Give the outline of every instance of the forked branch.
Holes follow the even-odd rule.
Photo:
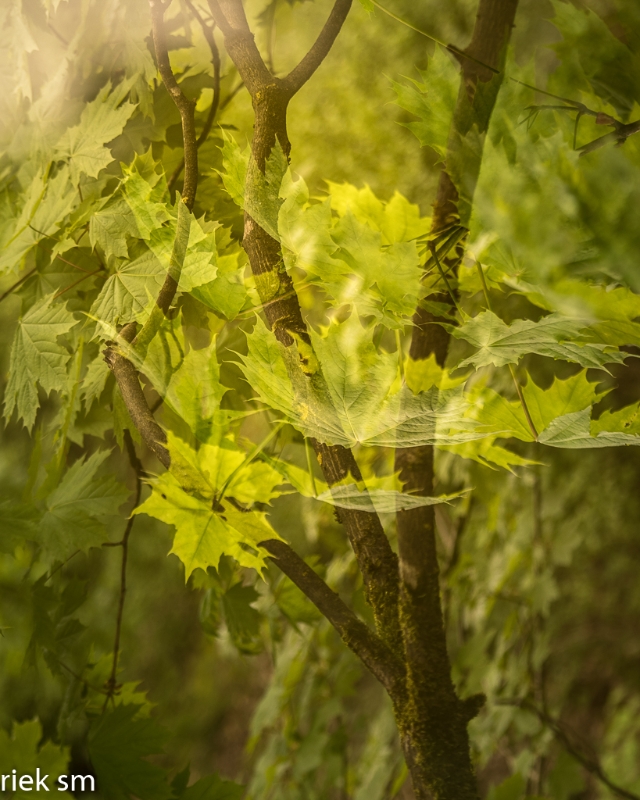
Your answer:
[[[404,670],[403,663],[375,633],[351,611],[335,592],[304,561],[290,546],[280,540],[273,539],[262,542],[261,546],[268,550],[276,564],[311,601],[338,632],[345,643],[361,660],[387,690],[391,698],[400,699],[404,694]]]
[[[288,93],[293,97],[300,89],[312,76],[327,56],[337,37],[340,32],[352,5],[352,0],[336,0],[331,12],[322,30],[311,48],[299,63],[282,81]]]
[[[215,40],[213,28],[206,23],[196,6],[190,0],[186,0],[187,5],[200,25],[210,50],[213,73],[213,96],[208,115],[202,130],[196,141],[196,150],[202,146],[208,137],[220,106],[221,76],[221,63],[220,54]],[[168,181],[168,187],[171,192],[185,165],[185,156],[175,169]]]

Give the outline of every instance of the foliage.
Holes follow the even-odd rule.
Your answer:
[[[595,140],[613,117],[625,124],[638,118],[638,50],[630,11],[602,19],[597,10],[554,0],[542,16],[526,2],[517,13],[526,38],[514,40],[486,140],[473,125],[458,142],[451,120],[464,96],[464,67],[438,44],[425,62],[415,30],[396,33],[420,77],[385,79],[385,114],[400,122],[395,141],[377,141],[378,150],[421,147],[426,188],[443,162],[448,164],[462,208],[443,233],[423,211],[434,198],[405,171],[380,164],[405,191],[365,184],[366,171],[337,175],[323,170],[332,155],[322,130],[293,146],[291,162],[278,141],[262,170],[245,140],[252,125],[233,64],[225,54],[217,120],[199,148],[199,185],[193,209],[183,201],[181,116],[157,73],[148,41],[150,17],[130,2],[13,4],[5,14],[5,47],[16,50],[3,104],[0,210],[5,431],[0,504],[3,684],[0,765],[6,771],[65,773],[70,763],[96,775],[100,796],[113,800],[216,800],[410,796],[391,703],[301,587],[273,564],[273,544],[291,542],[309,569],[372,625],[361,573],[338,523],[349,513],[377,514],[392,546],[397,549],[397,512],[435,507],[443,605],[454,681],[463,697],[483,691],[489,703],[471,725],[472,750],[485,797],[612,797],[597,770],[636,793],[638,680],[627,652],[604,678],[588,672],[580,639],[571,639],[571,615],[588,620],[599,613],[597,596],[579,584],[577,570],[596,573],[610,621],[621,585],[635,586],[631,566],[612,550],[632,550],[640,426],[636,360],[640,337],[637,269],[639,137],[578,156],[570,115],[529,86],[584,104],[579,142]],[[238,654],[250,661],[263,697],[238,712],[249,730],[243,786],[212,773],[209,750],[190,776],[190,756],[163,728],[190,728],[174,699],[184,682],[205,707],[214,689],[203,687]],[[196,129],[203,132],[217,92],[205,3],[166,6],[170,64],[182,92],[194,101]],[[280,271],[300,302],[305,328],[280,333],[268,307],[283,298],[272,272],[252,270],[242,243],[245,214],[281,249]],[[407,492],[395,450],[436,447],[434,493]],[[262,25],[257,42],[266,52],[278,26],[319,13],[313,4],[246,4]],[[410,344],[416,307],[451,341],[446,361],[414,358]],[[153,449],[113,366],[116,359],[129,364],[158,430],[166,461]],[[352,450],[359,468],[329,482],[310,453],[336,446]],[[173,605],[186,615],[170,636],[147,644],[145,615],[170,618]],[[591,716],[576,706],[575,694],[598,680],[606,697]],[[587,758],[566,729],[583,719],[602,756]],[[380,25],[378,4],[362,1],[352,25]],[[172,646],[177,660],[206,666],[175,668],[152,684]],[[637,621],[638,599],[630,589],[621,640]],[[336,51],[355,93],[359,60]],[[114,548],[123,557],[117,580],[104,563]],[[479,178],[467,160],[450,152],[483,155]],[[139,669],[159,707],[153,710],[133,668]],[[127,575],[138,589],[123,611]],[[175,291],[166,310],[159,300],[171,280]],[[215,762],[230,779],[242,775]],[[138,338],[121,335],[134,322]]]

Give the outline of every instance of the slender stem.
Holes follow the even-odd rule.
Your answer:
[[[81,550],[77,550],[57,567],[52,571],[50,573],[45,581],[45,583],[49,581],[54,575],[62,569],[77,555],[81,552]]]
[[[535,440],[538,438],[538,433],[530,414],[521,386],[519,382],[513,365],[509,364],[509,369],[522,407],[530,430]]]
[[[25,275],[16,282],[0,296],[0,302],[1,302],[18,288],[37,270],[37,267],[33,267],[32,269],[28,271]]]
[[[513,365],[509,364],[510,373],[528,425],[535,440],[538,438],[538,433],[531,416],[520,384]],[[493,312],[486,280],[482,266],[480,262],[476,261],[476,267],[481,280],[486,303],[489,311]]]
[[[307,462],[307,466],[310,478],[313,494],[316,498],[318,495],[313,468],[312,458],[311,453],[311,447],[306,436],[304,439],[305,453]]]
[[[135,517],[131,515],[127,523],[121,544],[122,550],[120,580],[120,589],[117,614],[112,667],[110,676],[106,683],[107,693],[103,710],[105,710],[109,700],[113,697],[117,689],[117,675],[123,615],[127,587],[126,578],[129,545],[129,541]],[[135,473],[136,487],[134,505],[132,511],[139,505],[141,494],[143,469],[135,451],[134,445],[129,431],[125,431],[125,443],[131,465]]]
[[[56,299],[79,284],[102,271],[102,267],[96,270],[83,276],[76,281],[64,288],[60,290],[54,295],[54,299]]]
[[[248,453],[241,464],[233,470],[227,478],[217,498],[218,503],[221,502],[228,487],[239,472],[250,464],[255,458],[278,433],[286,423],[281,421],[274,428],[270,430],[269,434]]]
[[[187,5],[198,21],[209,46],[212,55],[213,77],[214,82],[212,103],[206,120],[202,130],[196,142],[196,149],[199,149],[206,140],[211,130],[220,105],[220,99],[221,63],[219,51],[215,40],[212,27],[207,24],[202,16],[191,0],[186,0]],[[171,191],[184,168],[185,158],[183,158],[172,174],[168,182],[168,189]]]

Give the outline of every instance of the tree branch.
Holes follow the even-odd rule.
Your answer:
[[[185,168],[185,176],[182,200],[191,212],[196,196],[198,172],[198,162],[194,114],[195,108],[195,102],[187,98],[180,88],[171,69],[168,52],[163,18],[165,9],[164,5],[158,0],[150,0],[152,27],[152,34],[157,65],[163,82],[180,114],[182,126]]]
[[[213,30],[205,21],[200,13],[191,0],[186,0],[187,5],[199,23],[211,51],[213,72],[213,96],[210,110],[202,130],[196,142],[196,148],[199,149],[206,140],[210,132],[220,105],[220,94],[221,64],[219,51],[214,37]],[[185,165],[184,157],[172,174],[168,182],[168,190],[172,190]]]
[[[290,149],[286,126],[287,107],[290,96],[284,83],[269,73],[257,50],[240,2],[236,0],[224,0],[209,0],[213,15],[225,35],[225,45],[252,97],[255,119],[252,153],[258,168],[264,171],[267,159],[277,140],[287,155]],[[378,516],[364,511],[341,509],[338,515],[345,528],[363,576],[366,597],[373,610],[378,633],[393,651],[399,651],[401,641],[398,617],[398,577],[397,558],[390,545]],[[285,268],[280,244],[245,213],[245,224],[242,244],[247,253],[269,326],[279,341],[286,347],[296,347],[303,342],[306,349],[311,347],[311,341],[292,280]],[[358,481],[362,478],[352,452],[342,447],[312,442],[326,480],[330,487],[351,474]],[[334,39],[338,29],[330,26],[331,36],[320,37],[325,46]],[[322,386],[325,380],[318,369],[309,379]]]
[[[334,43],[344,23],[352,5],[352,0],[336,0],[331,12],[324,26],[316,40],[308,52],[299,63],[282,81],[287,92],[292,96],[307,82],[325,59]]]
[[[266,86],[275,84],[276,80],[269,71],[256,45],[254,36],[249,27],[241,0],[208,0],[209,6],[215,22],[223,33],[227,50],[250,94],[253,99],[259,91]]]
[[[404,670],[402,662],[366,624],[357,618],[341,599],[304,561],[290,546],[280,540],[273,539],[259,543],[270,552],[275,563],[311,601],[338,632],[345,643],[358,657],[387,690],[391,697],[397,699],[402,697],[404,692]]]
[[[143,353],[155,335],[175,298],[186,251],[190,222],[190,213],[194,204],[197,187],[198,167],[194,112],[196,104],[183,94],[171,69],[168,52],[164,24],[165,5],[158,0],[150,0],[152,31],[156,60],[161,77],[181,116],[184,148],[185,175],[182,201],[178,204],[178,215],[175,240],[171,256],[169,269],[150,315],[139,334],[135,323],[128,323],[120,333],[121,338],[136,345]],[[141,387],[138,373],[132,363],[110,345],[104,352],[105,360],[114,375],[124,402],[135,426],[148,446],[166,468],[169,463],[169,453],[166,447],[166,435],[153,417]]]
[[[438,798],[478,797],[469,751],[467,727],[470,717],[469,710],[457,695],[451,676],[440,593],[439,566],[437,556],[434,506],[397,512],[397,523],[400,572],[400,615],[407,667],[408,692],[416,708],[408,719],[409,759],[415,751],[419,756],[412,774]],[[507,46],[514,20],[518,0],[480,0],[471,42],[465,52],[473,58],[460,59],[462,75],[448,143],[446,159],[440,176],[432,223],[432,235],[443,233],[454,225],[465,225],[481,164],[482,148],[469,147],[467,135],[473,128],[483,138],[486,134],[501,81]],[[428,496],[434,494],[434,447],[427,446],[396,451],[396,468],[407,492]],[[411,360],[423,360],[434,354],[439,365],[444,367],[450,336],[437,322],[438,318],[420,306],[414,316],[410,355]],[[444,266],[455,281],[465,241],[461,239]],[[431,295],[430,299],[442,302],[455,309],[455,283],[450,294]],[[465,206],[460,200],[454,179],[464,179]],[[463,166],[465,171],[463,176],[457,174]]]
[[[516,706],[537,716],[541,723],[547,726],[553,733],[556,738],[563,746],[569,755],[615,794],[627,800],[640,800],[640,796],[621,787],[614,783],[603,770],[598,760],[590,758],[583,753],[578,746],[573,743],[564,726],[557,720],[528,700],[521,700],[501,699],[496,701],[496,705]]]

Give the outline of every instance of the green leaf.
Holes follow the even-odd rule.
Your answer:
[[[597,420],[592,420],[591,425],[591,430],[592,434],[597,434],[604,431],[622,432],[630,434],[640,434],[640,404],[635,404],[615,411],[605,410]]]
[[[96,358],[89,363],[87,370],[82,381],[80,392],[80,396],[84,403],[85,409],[89,409],[94,401],[99,398],[105,388],[110,371],[108,366],[105,361],[103,355],[99,354]]]
[[[521,800],[524,796],[526,788],[526,781],[519,773],[515,773],[504,781],[498,786],[492,788],[488,796],[489,800]]]
[[[101,170],[113,161],[113,157],[109,149],[104,145],[119,136],[136,108],[132,103],[122,103],[132,82],[126,81],[113,89],[108,82],[100,91],[95,99],[86,106],[82,113],[80,123],[76,126],[67,130],[56,146],[56,156],[60,159],[68,159],[72,183],[76,184],[82,173],[95,178]]]
[[[78,189],[70,182],[68,167],[62,167],[51,179],[48,172],[36,175],[26,193],[26,198],[20,214],[12,223],[9,229],[13,234],[10,238],[4,240],[0,257],[0,271],[17,270],[20,266],[25,255],[40,241],[54,235],[62,225],[65,219],[79,201]]]
[[[419,210],[397,192],[387,204],[376,198],[368,187],[361,190],[347,184],[329,184],[331,196],[321,203],[309,203],[308,189],[301,178],[293,183],[287,173],[281,188],[281,196],[285,198],[279,213],[278,228],[287,270],[304,269],[309,279],[320,283],[323,291],[335,299],[335,305],[356,304],[360,315],[372,315],[389,327],[400,328],[413,313],[421,290],[420,285],[421,267],[415,239],[427,232],[430,221],[420,217]],[[339,219],[331,215],[332,208],[338,211]]]
[[[20,320],[13,340],[10,359],[10,372],[4,402],[4,417],[9,420],[15,406],[27,429],[33,426],[39,404],[38,400],[37,383],[47,392],[63,389],[66,384],[68,363],[71,357],[67,350],[56,342],[58,337],[70,331],[77,322],[64,303],[53,305],[55,297],[52,293],[33,306]]]
[[[569,800],[584,790],[585,786],[585,780],[581,767],[569,753],[561,751],[548,778],[548,788],[550,795],[555,800]]]
[[[210,345],[199,350],[190,349],[177,370],[173,371],[164,395],[165,401],[185,421],[196,438],[204,443],[211,438],[215,412],[220,408],[220,400],[228,389],[220,383],[219,366],[216,353],[216,339],[214,336]]]
[[[179,287],[180,291],[188,292],[198,287],[211,283],[217,275],[216,225],[192,218],[187,249],[180,276]]]
[[[101,795],[107,800],[123,800],[134,797],[144,800],[167,800],[171,795],[165,771],[146,760],[148,756],[161,754],[167,737],[152,718],[137,718],[139,706],[122,704],[96,718],[91,727],[88,738],[88,749]]]
[[[205,570],[210,566],[217,568],[222,554],[231,555],[240,565],[263,571],[267,552],[258,544],[265,540],[279,537],[267,521],[264,513],[248,510],[240,510],[226,498],[232,498],[238,503],[251,504],[255,502],[266,503],[279,494],[275,487],[283,482],[280,474],[266,463],[246,463],[246,455],[226,440],[221,446],[202,445],[197,452],[169,432],[168,443],[172,458],[171,471],[152,481],[153,493],[134,513],[146,513],[176,527],[177,531],[171,552],[177,555],[185,565],[186,579],[196,567]]]
[[[580,411],[568,414],[554,420],[549,426],[538,438],[538,442],[555,447],[574,449],[585,449],[629,445],[640,446],[640,436],[616,431],[612,432],[597,429],[596,435],[592,435],[590,427],[590,407]]]
[[[335,486],[319,494],[316,499],[334,506],[347,509],[367,511],[371,513],[394,513],[399,510],[423,507],[446,503],[463,496],[466,492],[458,492],[453,494],[434,497],[415,496],[397,491],[372,488],[360,487],[355,484]]]
[[[238,784],[225,780],[214,774],[200,779],[178,795],[179,800],[240,800],[244,795],[244,787]]]
[[[318,622],[321,618],[321,614],[318,610],[297,586],[287,577],[283,576],[276,589],[274,595],[275,600],[278,607],[282,612],[294,625],[298,623],[303,623],[311,625]],[[313,567],[313,563],[308,561],[309,565]]]
[[[622,363],[628,354],[613,351],[605,345],[574,341],[586,327],[583,321],[566,318],[558,314],[551,314],[536,322],[524,319],[518,320],[508,326],[491,311],[485,311],[472,318],[467,318],[460,327],[446,326],[456,338],[466,340],[479,349],[477,353],[462,361],[458,367],[473,365],[477,368],[492,364],[497,367],[516,363],[524,355],[532,353],[577,363],[585,367],[602,369],[606,363]]]
[[[555,377],[552,385],[546,390],[541,389],[530,379],[523,388],[523,392],[531,418],[538,432],[546,428],[555,418],[590,407],[599,395],[596,388],[598,384],[587,381],[587,374],[586,370],[565,380],[561,380]]]
[[[127,236],[138,237],[138,229],[135,218],[130,207],[122,198],[118,197],[103,208],[92,215],[90,220],[89,233],[92,248],[99,244],[108,260],[111,256],[128,258]]]
[[[154,254],[149,251],[130,262],[116,263],[115,272],[107,280],[91,308],[90,314],[97,319],[110,325],[115,325],[122,321],[141,320],[147,316],[146,310],[154,301],[164,281],[166,270]]]
[[[444,161],[447,150],[447,143],[460,80],[459,71],[451,57],[446,54],[442,48],[436,47],[426,72],[421,72],[422,81],[412,81],[412,85],[393,82],[393,87],[397,96],[397,104],[420,119],[402,124],[414,133],[422,145],[431,147]]]
[[[131,166],[123,168],[125,177],[123,185],[124,189],[124,198],[134,216],[139,236],[144,240],[149,241],[153,233],[160,230],[164,224],[175,218],[175,213],[168,204],[167,189],[162,166],[154,160],[150,149],[145,155],[137,156]],[[174,235],[167,231],[168,240],[173,243]]]
[[[197,567],[205,570],[211,566],[217,568],[221,555],[230,555],[241,565],[262,572],[268,552],[258,544],[268,539],[279,538],[267,521],[264,514],[257,512],[240,512],[228,503],[219,504],[214,511],[211,500],[204,500],[186,493],[175,478],[167,473],[153,483],[153,493],[134,513],[145,513],[175,527],[176,534],[171,552],[179,557],[185,567],[186,580]]]
[[[16,771],[18,778],[22,775],[30,775],[34,778],[33,785],[24,791],[19,789],[11,796],[17,800],[25,800],[32,796],[36,788],[36,770],[50,792],[55,790],[56,796],[60,796],[60,790],[56,783],[59,776],[66,774],[70,759],[69,748],[55,745],[51,740],[39,747],[43,734],[41,722],[37,719],[20,723],[14,722],[10,734],[0,728],[0,774],[11,775],[12,770]],[[72,797],[66,791],[62,796],[68,798]]]
[[[358,221],[381,233],[385,244],[412,241],[429,233],[431,226],[431,218],[421,216],[419,206],[411,203],[396,190],[389,202],[384,202],[377,198],[369,186],[359,189],[351,184],[345,183],[339,184],[327,181],[332,209],[342,218],[348,213],[352,213]]]
[[[225,135],[225,141],[222,149],[223,157],[223,170],[220,174],[226,189],[238,206],[244,209],[272,238],[279,240],[278,217],[282,201],[280,194],[281,185],[290,165],[278,140],[266,161],[264,173],[259,168],[252,155],[249,146],[243,152],[231,136]]]
[[[61,482],[45,501],[45,511],[35,539],[51,557],[63,560],[77,550],[88,551],[89,547],[100,546],[106,539],[106,529],[100,519],[106,516],[117,515],[119,507],[125,502],[129,494],[127,489],[112,476],[96,477],[99,468],[108,456],[108,452],[98,451],[86,460],[78,460],[65,474]]]
[[[16,546],[26,540],[32,541],[37,533],[40,514],[31,504],[20,503],[10,500],[0,501],[0,552],[13,554]]]
[[[397,354],[378,353],[372,342],[373,329],[364,330],[356,314],[341,324],[332,324],[324,337],[312,332],[311,336],[316,356],[309,352],[306,372],[301,371],[299,358],[292,348],[284,348],[259,319],[248,339],[248,355],[243,358],[243,371],[248,382],[266,404],[285,415],[286,419],[306,436],[328,443],[352,447],[356,444],[386,446],[418,446],[422,444],[452,444],[483,437],[476,423],[463,416],[469,405],[459,390],[439,391],[435,389],[415,396],[399,380]]]
[[[382,308],[378,311],[378,315],[387,318],[390,313],[406,317],[413,314],[418,300],[422,270],[416,242],[397,242],[384,247],[381,233],[358,221],[354,215],[349,212],[338,222],[331,236],[341,250],[341,256],[348,268],[348,272],[357,276],[356,285],[350,288],[360,298],[359,307],[360,313],[367,313],[359,293],[369,292],[374,288]]]
[[[259,595],[252,586],[246,586],[241,583],[236,583],[223,594],[221,600],[225,620],[229,634],[234,644],[241,653],[254,654],[262,650],[262,643],[259,637],[260,633],[261,616],[259,612],[252,607],[252,603],[259,599]]]

